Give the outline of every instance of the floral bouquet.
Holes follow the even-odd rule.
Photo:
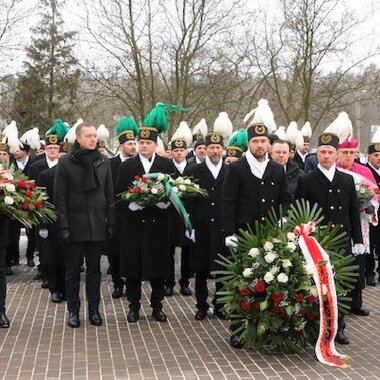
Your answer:
[[[180,199],[198,196],[207,196],[207,192],[203,189],[202,189],[188,177],[178,177],[177,179],[173,179],[170,175],[161,173],[153,173],[151,174],[146,174],[141,177],[135,176],[131,186],[127,191],[122,193],[119,195],[121,199],[131,202],[135,202],[141,206],[145,207],[152,206],[159,202],[167,202],[170,198],[170,192],[177,194]]]
[[[317,204],[311,211],[309,204],[303,200],[291,206],[286,222],[277,223],[279,219],[273,211],[262,224],[256,222],[253,231],[248,225],[248,229],[239,231],[237,248],[231,250],[231,256],[226,258],[221,256],[218,262],[227,269],[219,273],[224,276],[220,280],[224,285],[219,297],[235,329],[233,333],[238,335],[240,342],[246,347],[265,348],[272,352],[297,351],[308,344],[315,345],[318,359],[326,364],[344,366],[339,360],[343,358],[337,354],[337,358],[331,358],[335,355],[334,342],[337,325],[337,294],[343,299],[347,291],[353,288],[357,267],[353,265],[353,256],[344,256],[343,251],[347,238],[341,231],[339,226],[330,225],[318,227],[315,231],[305,222],[315,219],[317,226],[323,218]],[[335,280],[333,275],[329,259],[333,263]],[[320,247],[318,242],[323,242],[324,250]],[[312,251],[317,245],[321,250]],[[324,339],[329,336],[329,340]]]
[[[17,220],[28,228],[30,228],[34,225],[45,223],[51,223],[56,219],[56,215],[52,205],[47,201],[48,197],[43,188],[36,186],[34,181],[30,180],[19,171],[14,171],[13,167],[6,169],[0,163],[0,212],[10,218]]]

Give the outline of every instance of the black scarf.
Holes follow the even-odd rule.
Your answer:
[[[81,149],[77,141],[75,141],[72,151],[72,156],[83,166],[84,170],[84,188],[86,192],[95,189],[99,186],[99,179],[97,176],[97,171],[95,170],[96,166],[96,162],[101,156],[101,155],[97,148],[91,150],[85,149]]]

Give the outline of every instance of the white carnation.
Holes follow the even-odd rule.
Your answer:
[[[175,186],[172,188],[173,192],[178,193],[179,190],[178,187]]]
[[[287,234],[287,238],[289,241],[293,241],[297,238],[296,237],[295,233],[291,232],[288,232]]]
[[[268,241],[266,241],[264,245],[264,247],[265,251],[269,252],[270,250],[271,252],[274,247],[273,243]]]
[[[248,256],[255,257],[261,254],[260,253],[260,252],[258,248],[254,247],[250,249],[248,253]]]
[[[9,192],[15,192],[16,190],[16,189],[15,185],[11,183],[7,183],[5,186],[5,189]]]
[[[282,260],[282,266],[284,269],[288,267],[292,267],[292,263],[289,259],[286,259]]]
[[[179,176],[176,180],[177,183],[183,183],[184,181],[183,177]]]
[[[304,268],[306,272],[308,275],[312,275],[313,274],[313,270],[312,268],[309,264],[305,264],[307,265],[304,265]]]
[[[13,198],[9,196],[5,196],[4,199],[4,203],[8,205],[12,205],[14,203],[14,199]]]
[[[179,190],[183,191],[184,193],[186,190],[186,186],[182,184],[180,185],[179,186]]]
[[[291,251],[295,251],[296,249],[296,244],[293,242],[288,242],[287,244],[287,248],[291,250]]]
[[[151,193],[154,194],[158,194],[158,189],[154,187],[151,189]]]
[[[184,183],[188,185],[192,184],[191,183],[191,180],[187,178],[187,179],[184,180]]]
[[[312,286],[310,289],[310,294],[314,296],[315,297],[319,296],[318,295],[318,291],[316,286]]]
[[[265,261],[268,263],[272,263],[277,257],[277,255],[276,254],[272,252],[268,252],[264,257]]]
[[[284,273],[279,273],[281,274],[277,275],[277,278],[278,282],[283,283],[287,283],[288,281],[288,276]]]
[[[245,268],[242,273],[243,275],[243,277],[247,278],[252,276],[253,272],[252,268]]]
[[[273,266],[270,270],[270,272],[274,275],[279,272],[280,268],[277,266]]]
[[[274,276],[271,272],[267,272],[264,276],[264,280],[266,283],[270,283],[274,278]]]
[[[165,175],[162,173],[161,173],[157,176],[157,180],[159,181],[163,181],[165,179]]]

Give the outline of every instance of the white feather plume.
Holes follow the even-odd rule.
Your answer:
[[[37,150],[35,149],[40,149],[40,142],[39,129],[35,127],[27,131],[20,137],[20,141],[24,144],[29,145],[32,149]]]
[[[353,130],[351,121],[348,114],[345,112],[340,112],[335,120],[326,128],[324,132],[329,132],[334,134],[338,136],[339,140],[339,143],[343,143],[345,141],[350,137],[353,135]]]
[[[23,147],[23,145],[19,139],[18,136],[18,130],[16,122],[13,119],[10,124],[4,128],[2,132],[3,136],[3,138],[2,142],[6,143],[9,147],[10,149],[10,153],[14,153],[18,150]]]
[[[276,124],[275,122],[273,113],[266,99],[260,99],[258,102],[258,108],[260,111],[262,120],[267,128],[269,133],[271,133],[276,130]]]
[[[372,137],[371,142],[374,143],[380,143],[380,125],[376,130],[373,136]]]
[[[79,118],[73,125],[69,130],[64,138],[64,140],[63,141],[72,143],[72,145],[75,141],[76,137],[76,130],[77,126],[83,123],[83,119]]]
[[[300,150],[300,148],[301,150],[304,144],[304,138],[301,132],[302,131],[299,131],[296,137],[295,144],[296,148]]]
[[[207,134],[208,130],[208,129],[206,121],[203,117],[195,126],[193,129],[193,130],[192,134],[195,135],[199,133],[201,133],[203,136],[204,139]]]
[[[3,133],[4,136],[8,135],[10,133],[16,133],[17,137],[18,135],[18,130],[16,122],[13,119],[10,124],[4,128],[2,133]]]
[[[106,141],[108,140],[110,135],[109,131],[104,124],[100,124],[98,128],[97,129],[97,139],[99,140]]]
[[[158,150],[166,152],[165,151],[165,147],[162,139],[158,136],[157,137],[157,146],[158,144],[157,148]]]
[[[72,128],[76,129],[76,127],[84,122],[82,118],[80,118],[73,124]]]
[[[297,123],[295,121],[291,121],[289,125],[286,130],[286,140],[293,144],[296,144],[296,141],[298,136],[300,132],[298,129]]]
[[[254,109],[250,111],[250,112],[246,114],[243,120],[244,123],[247,123],[248,121],[255,112],[257,108],[254,108]]]
[[[181,121],[177,129],[173,135],[172,138],[172,140],[177,139],[182,139],[186,141],[187,146],[190,146],[192,142],[192,138],[193,134],[191,130],[186,121]]]
[[[305,137],[311,138],[312,134],[312,129],[309,121],[306,121],[304,125],[301,130],[302,135]]]
[[[220,133],[223,137],[225,139],[229,138],[233,131],[233,127],[232,123],[229,118],[227,113],[225,112],[221,112],[214,122],[214,132],[216,132]]]
[[[273,133],[276,134],[279,138],[280,139],[285,141],[287,140],[286,131],[284,126],[279,126],[277,130]]]

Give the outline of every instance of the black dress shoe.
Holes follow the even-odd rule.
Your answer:
[[[5,270],[6,275],[9,275],[7,276],[12,275],[13,275],[13,271],[11,267],[9,266],[7,267],[6,268],[6,272]]]
[[[56,303],[60,303],[62,302],[62,298],[60,293],[56,292],[54,292],[53,294],[52,292],[51,298],[52,302]]]
[[[131,309],[128,314],[127,317],[127,321],[130,323],[134,323],[138,321],[139,319],[139,311],[135,309]]]
[[[191,290],[186,286],[184,286],[180,288],[180,293],[185,296],[191,296],[192,294]]]
[[[1,314],[0,312],[0,328],[9,328],[10,326],[10,322],[5,313],[6,312],[2,312]]]
[[[366,280],[366,284],[369,286],[376,286],[376,282],[374,277],[368,277]]]
[[[115,288],[115,289],[112,294],[112,298],[116,299],[121,297],[123,293],[122,294],[122,289],[120,288]]]
[[[45,289],[49,288],[49,285],[48,280],[43,280],[42,284],[41,285],[42,288]]]
[[[351,309],[351,313],[355,315],[362,316],[368,316],[370,314],[368,310],[360,308],[353,308],[355,309]]]
[[[165,287],[164,292],[164,294],[166,297],[173,296],[173,288],[169,287]]]
[[[37,273],[33,278],[33,280],[40,280],[42,277],[42,273],[41,272],[37,272]]]
[[[98,311],[91,311],[93,312],[89,312],[89,317],[91,325],[97,326],[101,326],[103,322],[103,321]]]
[[[227,316],[226,315],[223,311],[219,310],[214,310],[213,314],[218,318],[223,320],[227,320]]]
[[[10,265],[13,266],[19,265],[19,258],[15,258],[11,260]]]
[[[35,266],[33,259],[27,259],[27,266],[30,267],[34,268]]]
[[[348,338],[345,335],[343,331],[339,331],[339,329],[335,338],[335,342],[340,343],[338,344],[348,345],[350,342]]]
[[[78,328],[80,326],[80,322],[79,315],[77,313],[71,312],[69,314],[68,322],[68,326],[72,328]]]
[[[167,317],[165,313],[161,310],[154,310],[152,314],[152,315],[156,321],[161,322],[165,322],[167,321]]]
[[[195,315],[195,319],[200,321],[201,320],[205,319],[207,315],[207,310],[199,309],[196,313]]]
[[[230,340],[230,344],[233,348],[237,348],[238,349],[243,347],[242,343],[239,341],[238,336],[233,334],[232,336],[231,334]]]

